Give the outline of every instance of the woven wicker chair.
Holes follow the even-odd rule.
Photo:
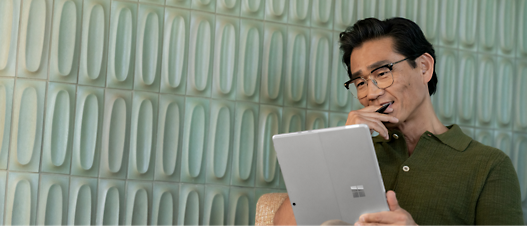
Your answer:
[[[276,212],[281,205],[288,196],[288,193],[269,193],[261,196],[257,202],[255,218],[255,225],[273,225],[274,217]]]

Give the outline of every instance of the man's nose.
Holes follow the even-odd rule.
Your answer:
[[[373,80],[368,80],[368,96],[367,94],[368,99],[375,99],[382,94],[383,90],[378,88],[375,81]]]

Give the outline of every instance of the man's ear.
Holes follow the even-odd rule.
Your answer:
[[[435,61],[434,62],[434,58],[428,53],[425,53],[419,57],[416,63],[418,64],[417,66],[422,74],[423,77],[423,81],[426,85],[431,79],[433,74]]]

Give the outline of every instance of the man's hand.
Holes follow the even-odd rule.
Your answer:
[[[346,125],[365,124],[369,126],[370,130],[374,130],[376,131],[387,140],[389,139],[388,128],[387,130],[386,126],[382,123],[385,122],[397,123],[399,120],[395,117],[388,115],[374,112],[382,106],[374,105],[376,106],[370,106],[357,110],[349,112],[347,120]],[[385,111],[385,113],[389,113],[394,110],[390,108]]]
[[[387,199],[390,211],[366,214],[361,215],[359,219],[355,224],[355,226],[372,225],[418,225],[414,221],[411,215],[405,210],[400,207],[396,198],[395,192],[389,190],[386,195],[387,195]]]

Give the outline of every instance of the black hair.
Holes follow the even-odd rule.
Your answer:
[[[428,84],[429,95],[435,94],[438,79],[435,70],[435,52],[431,43],[425,37],[422,31],[418,25],[412,21],[404,18],[396,17],[381,21],[375,18],[369,18],[357,21],[354,25],[347,28],[344,32],[340,33],[340,49],[343,53],[342,61],[347,67],[348,76],[351,78],[350,63],[351,54],[354,48],[360,46],[367,41],[384,37],[392,37],[394,42],[393,48],[395,52],[403,55],[409,59],[408,61],[411,66],[415,68],[416,64],[415,59],[425,53],[429,53],[434,60],[434,69],[432,77]]]

